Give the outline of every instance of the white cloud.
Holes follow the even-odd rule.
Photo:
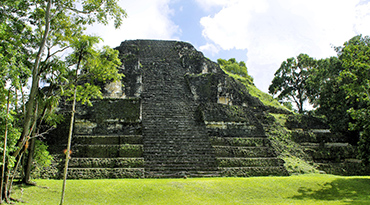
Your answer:
[[[224,7],[219,12],[213,15],[202,18],[200,22],[203,27],[203,35],[209,42],[219,46],[225,50],[234,49],[248,49],[248,61],[246,62],[249,69],[249,73],[254,77],[256,85],[261,89],[266,92],[275,72],[283,61],[290,57],[296,56],[300,53],[306,53],[315,58],[322,58],[335,55],[332,45],[338,46],[341,45],[355,35],[362,33],[365,35],[370,35],[370,3],[365,3],[359,4],[360,0],[347,1],[329,0],[321,1],[323,0],[300,1],[294,0],[262,0],[258,1],[246,0],[230,0],[229,3],[215,1],[213,5],[221,5]],[[212,1],[208,0],[206,4],[201,5],[211,7]]]
[[[109,26],[95,25],[88,30],[92,33],[99,33],[97,34],[105,40],[103,44],[113,47],[119,46],[122,41],[129,39],[164,39],[162,40],[176,39],[181,32],[180,28],[171,21],[170,19],[174,12],[168,7],[169,0],[121,0],[119,3],[122,8],[127,12],[128,18],[124,19],[121,28],[116,31],[111,23]]]
[[[214,55],[217,54],[220,50],[221,49],[217,46],[213,44],[210,43],[206,43],[208,44],[199,47],[199,50],[203,52],[207,52],[212,54],[210,55]]]
[[[225,6],[229,4],[230,0],[195,0],[203,9],[208,11],[212,8],[222,6],[220,7]]]
[[[356,21],[355,30],[359,33],[363,33],[369,35],[370,35],[370,28],[369,24],[370,20],[370,1],[364,3],[360,6],[357,7],[356,12]]]

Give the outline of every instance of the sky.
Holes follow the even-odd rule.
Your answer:
[[[206,57],[214,61],[220,58],[226,59],[234,58],[238,61],[245,61],[249,73],[254,79],[254,83],[260,90],[267,92],[276,71],[285,59],[297,56],[301,53],[305,53],[314,58],[319,59],[337,55],[332,46],[340,46],[351,38],[359,34],[370,35],[370,0],[134,0],[120,0],[119,4],[127,12],[128,16],[124,21],[120,29],[114,29],[113,24],[106,26],[96,25],[87,31],[103,38],[104,44],[113,47],[119,46],[122,41],[140,39],[175,40],[189,42]]]

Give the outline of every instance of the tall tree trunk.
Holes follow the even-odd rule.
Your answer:
[[[3,195],[6,196],[3,193],[3,190],[5,194],[6,192],[6,189],[4,189],[4,185],[5,169],[7,164],[6,161],[7,143],[8,124],[8,120],[10,100],[10,88],[8,91],[7,107],[6,114],[5,125],[4,142],[3,155],[3,159],[2,164],[3,162],[2,171],[0,189],[0,203],[3,203]]]
[[[71,117],[70,124],[69,134],[68,139],[68,143],[66,153],[65,165],[64,170],[64,176],[63,181],[62,194],[61,198],[60,205],[62,205],[64,201],[66,185],[66,181],[68,173],[68,162],[69,164],[71,145],[72,137],[74,122],[75,110],[76,104],[77,86],[76,86],[74,90],[74,94],[73,101]],[[77,74],[77,71],[76,72]]]
[[[51,8],[52,0],[48,0],[45,16],[45,29],[43,37],[37,54],[36,57],[35,63],[33,67],[32,74],[32,83],[31,90],[29,96],[28,102],[27,103],[25,117],[23,127],[23,131],[20,138],[17,143],[17,149],[13,154],[13,156],[17,156],[21,151],[26,140],[30,133],[30,127],[32,123],[32,115],[34,112],[34,107],[38,90],[39,82],[40,66],[39,66],[44,49],[49,35],[50,27],[50,23],[51,17],[50,12]]]
[[[33,161],[33,157],[35,148],[35,140],[37,140],[33,137],[29,140],[28,155],[26,162],[26,165],[24,167],[24,174],[25,174],[23,179],[23,183],[31,185],[35,185],[35,183],[31,182],[30,178]]]
[[[25,166],[23,163],[24,170],[24,174],[23,183],[27,184],[34,185],[34,183],[31,183],[30,180],[31,170],[33,161],[33,157],[35,148],[35,139],[36,138],[32,137],[27,141],[29,142],[28,146],[28,156],[26,160],[25,159],[26,163]],[[32,127],[32,135],[30,136],[34,136],[36,132],[37,128],[36,129],[37,123],[35,120],[34,123]],[[34,115],[34,119],[36,119],[37,118],[39,109],[38,108],[38,104],[36,101],[36,106]],[[27,148],[27,147],[25,148],[26,150]]]

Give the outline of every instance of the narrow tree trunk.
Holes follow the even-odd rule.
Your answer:
[[[74,90],[74,94],[73,101],[71,117],[70,126],[69,132],[67,149],[65,155],[66,153],[64,172],[63,185],[62,190],[62,194],[61,198],[60,205],[62,205],[64,201],[66,185],[66,181],[68,172],[68,165],[70,156],[71,144],[73,130],[75,111],[76,103],[77,87],[77,85]]]
[[[34,137],[29,140],[28,155],[26,165],[24,168],[25,168],[25,172],[24,173],[25,175],[23,179],[23,183],[31,185],[33,185],[35,184],[31,182],[30,178],[33,161],[33,157],[35,148],[35,141],[36,139]]]
[[[302,114],[304,113],[303,106],[304,101],[303,100],[301,96],[300,97],[299,101],[300,101],[299,109],[299,113]]]
[[[35,148],[35,138],[33,137],[31,137],[29,141],[28,139],[29,144],[28,145],[28,156],[26,160],[26,164],[24,165],[23,163],[24,173],[24,177],[22,181],[26,184],[30,184],[34,185],[30,181],[31,170],[33,161],[33,157]],[[36,127],[37,122],[35,120],[34,123],[32,127],[32,132],[31,136],[34,136],[36,132]],[[38,108],[38,104],[36,101],[36,106],[34,115],[34,119],[37,119],[39,109]],[[26,146],[25,151],[27,148]]]
[[[6,181],[7,189],[7,194],[6,192],[7,201],[10,197],[10,195],[12,188],[14,177],[17,170],[22,159],[23,153],[24,155],[24,150],[20,153],[19,158],[14,169],[13,168],[13,172],[12,175],[10,174],[10,170],[9,168],[8,175]],[[10,176],[12,176],[12,177],[11,178],[9,182],[9,180]]]
[[[7,142],[8,124],[9,107],[10,101],[10,88],[8,91],[7,107],[6,114],[5,125],[4,142],[3,155],[3,159],[2,164],[3,162],[2,171],[0,189],[0,203],[4,202],[3,201],[3,197],[4,183],[5,172],[6,162]],[[5,188],[5,192],[6,194],[6,190]]]
[[[21,150],[17,156],[17,161],[16,165],[13,169],[13,173],[11,175],[11,169],[8,169],[7,175],[6,178],[5,185],[4,185],[6,190],[4,191],[5,195],[5,200],[6,198],[7,203],[9,203],[9,200],[12,187],[14,178],[17,171],[20,163],[22,160],[23,154],[25,153],[25,149],[21,149]],[[35,120],[30,130],[31,130],[32,133],[35,130],[36,122]],[[35,115],[37,115],[37,108],[36,111]],[[10,178],[10,182],[9,180]],[[23,145],[22,146],[23,148]]]
[[[23,113],[26,113],[26,109],[25,96],[22,85],[20,88],[21,93],[22,105],[22,109]]]
[[[17,149],[13,154],[13,156],[17,156],[21,151],[25,142],[27,137],[29,136],[31,123],[32,119],[32,115],[34,112],[34,107],[39,84],[39,65],[41,60],[42,54],[46,44],[50,29],[50,23],[51,17],[50,12],[51,8],[52,0],[48,0],[45,16],[45,29],[43,37],[37,54],[36,57],[35,63],[33,67],[32,74],[32,83],[31,90],[29,96],[28,102],[27,103],[25,117],[23,127],[23,131],[21,136],[17,143]]]

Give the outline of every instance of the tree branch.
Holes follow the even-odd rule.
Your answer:
[[[94,11],[97,10],[95,9],[92,11],[85,11],[81,10],[83,11],[73,8],[65,8],[67,9],[80,14],[90,14]],[[95,8],[100,8],[103,4],[104,1],[100,1],[102,2]]]

